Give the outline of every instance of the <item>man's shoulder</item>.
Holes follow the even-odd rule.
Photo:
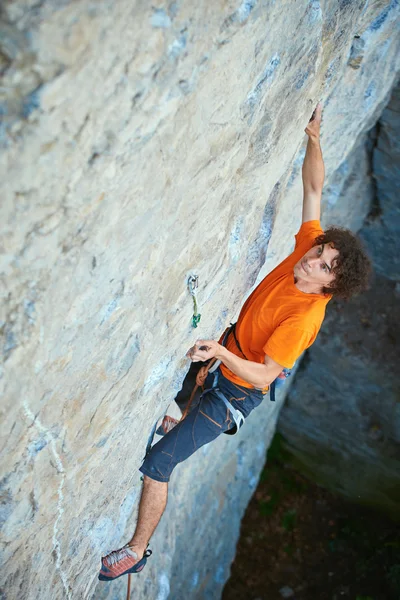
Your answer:
[[[308,298],[304,298],[304,302],[299,302],[292,307],[292,311],[290,315],[287,319],[291,323],[293,327],[314,333],[316,329],[319,329],[324,319],[327,303],[327,299],[319,295],[310,302]]]
[[[319,220],[310,220],[302,223],[300,228],[298,232],[295,236],[296,244],[296,248],[301,244],[306,243],[312,245],[316,238],[324,233]]]

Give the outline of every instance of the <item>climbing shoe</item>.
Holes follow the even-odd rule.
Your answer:
[[[101,562],[102,564],[98,579],[102,581],[110,581],[127,574],[140,572],[144,567],[146,565],[147,559],[152,553],[151,549],[147,549],[144,554],[142,559],[138,560],[138,556],[134,550],[127,544],[125,546],[118,550],[112,552],[102,558]]]

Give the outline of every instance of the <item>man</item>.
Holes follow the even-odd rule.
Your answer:
[[[186,459],[200,447],[224,433],[236,429],[237,415],[244,419],[261,402],[268,387],[286,368],[290,369],[302,352],[314,342],[324,318],[326,305],[333,295],[346,298],[366,288],[370,267],[370,263],[357,238],[350,231],[332,228],[323,233],[319,222],[321,198],[324,179],[324,167],[319,140],[322,107],[319,103],[307,127],[308,143],[302,172],[304,197],[303,202],[302,225],[296,237],[295,250],[260,283],[244,304],[235,329],[230,332],[224,344],[211,340],[198,340],[188,353],[193,363],[201,364],[214,358],[222,362],[216,372],[207,376],[206,389],[196,406],[149,451],[140,469],[144,476],[144,481],[135,533],[127,545],[103,557],[99,580],[111,580],[125,574],[139,572],[144,566],[151,551],[147,550],[148,543],[165,509],[169,478],[174,467]],[[197,369],[191,368],[182,390]],[[182,406],[182,393],[176,398]]]

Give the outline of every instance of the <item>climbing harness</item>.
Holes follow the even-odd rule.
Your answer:
[[[197,328],[201,318],[201,314],[199,314],[198,309],[197,297],[198,279],[198,275],[190,275],[188,279],[188,288],[191,295],[193,299],[193,309],[192,324],[193,328]]]
[[[239,410],[235,409],[231,403],[227,399],[217,386],[219,374],[216,369],[214,373],[214,378],[212,387],[207,389],[203,391],[203,395],[210,391],[214,391],[218,398],[223,401],[233,418],[236,425],[236,429],[234,432],[232,431],[231,435],[235,435],[239,430],[244,423],[245,420],[243,414]]]

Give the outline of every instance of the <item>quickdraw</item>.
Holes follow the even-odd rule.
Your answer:
[[[198,311],[197,295],[198,281],[198,275],[190,275],[188,279],[188,288],[191,295],[193,299],[193,309],[192,324],[193,328],[197,328],[201,318],[201,314]]]

